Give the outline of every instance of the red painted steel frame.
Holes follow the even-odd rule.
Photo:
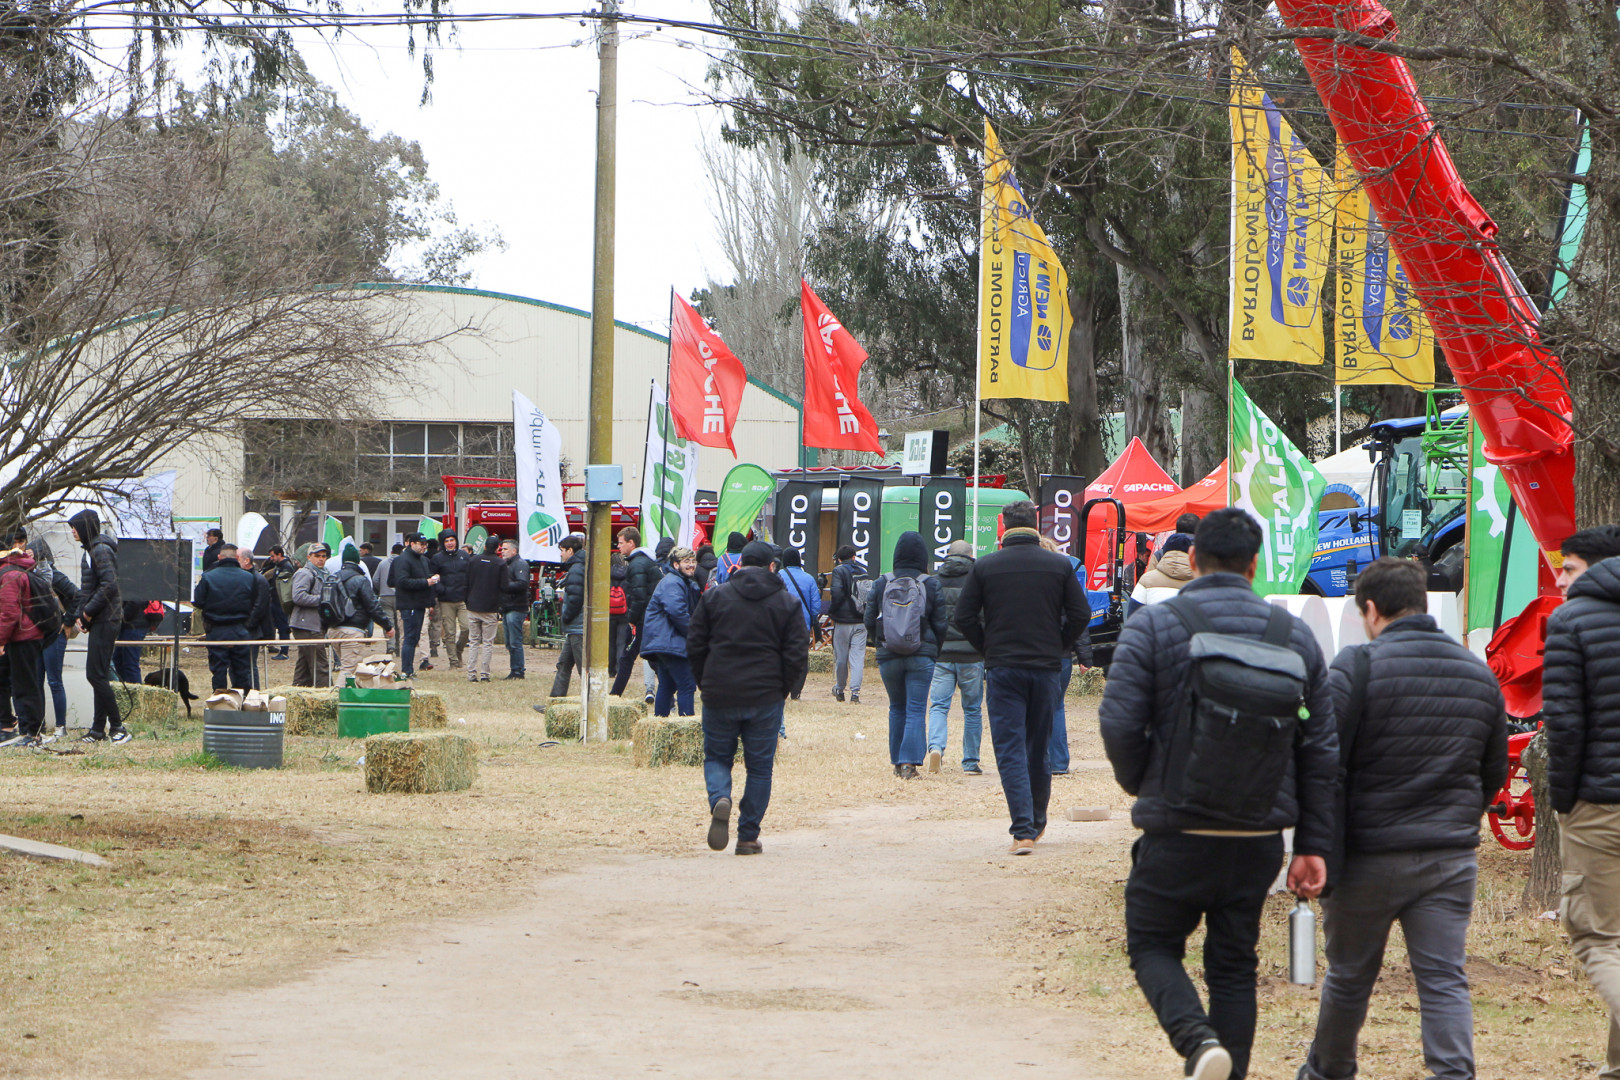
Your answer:
[[[1497,226],[1469,193],[1433,124],[1405,60],[1362,47],[1309,37],[1296,39],[1297,49],[1425,310],[1485,440],[1485,458],[1500,466],[1521,511],[1544,549],[1556,549],[1574,529],[1574,465],[1570,399],[1560,360],[1538,343],[1538,314],[1496,246]],[[1278,9],[1290,29],[1328,27],[1391,41],[1397,33],[1393,17],[1377,0],[1278,0]]]

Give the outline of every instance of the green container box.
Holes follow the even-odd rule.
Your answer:
[[[374,688],[358,687],[351,684],[339,688],[338,701],[342,704],[391,706],[410,706],[411,690],[409,686]]]
[[[338,736],[344,738],[362,738],[375,734],[387,732],[408,732],[410,727],[410,708],[408,703],[403,705],[367,705],[349,704],[340,702],[338,712]]]

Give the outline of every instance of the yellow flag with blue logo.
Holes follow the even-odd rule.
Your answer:
[[[1399,384],[1427,390],[1434,385],[1434,342],[1431,328],[1381,224],[1370,205],[1357,172],[1341,142],[1336,155],[1335,182],[1337,190],[1335,310],[1336,382],[1343,384]]]
[[[991,126],[985,122],[985,171],[982,197],[979,298],[979,389],[982,398],[1014,398],[1068,402],[1068,347],[1072,319],[1067,299],[1068,277],[1040,226],[1035,222]]]
[[[1324,310],[1322,290],[1328,264],[1332,225],[1328,176],[1250,72],[1237,49],[1233,49],[1230,106],[1232,153],[1229,354],[1235,358],[1318,364],[1324,360]]]

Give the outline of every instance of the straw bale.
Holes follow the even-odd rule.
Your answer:
[[[1072,677],[1070,693],[1078,693],[1083,696],[1102,696],[1106,685],[1106,679],[1101,668],[1097,667],[1091,667],[1082,672],[1078,672]]]
[[[834,654],[830,647],[814,648],[809,652],[808,672],[826,674],[835,672]],[[851,663],[864,667],[868,666],[866,650],[862,649],[857,653],[851,653]]]
[[[547,738],[559,740],[578,740],[580,736],[580,724],[581,706],[573,700],[554,699],[545,709]],[[629,701],[610,701],[608,712],[609,738],[613,740],[630,739],[635,725],[646,716],[646,706],[643,700]]]
[[[667,765],[701,766],[704,759],[702,725],[696,718],[647,718],[635,724],[633,730],[633,763],[639,767],[657,767]]]
[[[392,732],[369,736],[365,742],[365,776],[367,791],[373,793],[422,793],[460,791],[469,788],[477,778],[477,755],[472,741],[465,736],[447,732]]]
[[[448,715],[443,696],[439,691],[413,690],[411,694],[410,727],[412,731],[445,728],[448,724]]]
[[[285,697],[287,701],[285,734],[289,736],[301,736],[336,737],[338,729],[338,708],[337,689],[288,686],[269,688],[262,692],[268,697]]]
[[[578,740],[580,736],[580,705],[557,702],[547,706],[545,711],[546,733],[548,739],[559,740]]]
[[[187,725],[182,714],[182,701],[179,694],[166,688],[136,683],[125,683],[114,681],[113,686],[124,724],[134,729],[156,731],[175,731],[184,729]],[[202,722],[199,710],[192,715],[191,726],[196,728]]]

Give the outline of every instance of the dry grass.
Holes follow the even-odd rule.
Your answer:
[[[527,682],[466,683],[460,671],[429,671],[418,685],[444,693],[449,730],[472,739],[479,754],[479,782],[468,792],[383,799],[365,794],[358,740],[289,737],[284,770],[225,769],[202,755],[197,732],[164,732],[70,756],[28,753],[0,757],[1,831],[97,851],[115,864],[106,870],[0,858],[0,900],[8,926],[0,984],[9,1020],[0,1034],[0,1075],[8,1077],[172,1077],[201,1054],[153,1033],[166,995],[272,982],[446,914],[467,916],[512,903],[541,875],[605,851],[684,855],[703,851],[703,782],[696,768],[635,769],[628,744],[544,746],[544,720],[530,708],[548,684],[554,654],[536,651]],[[1031,973],[1008,990],[1046,1007],[1075,1008],[1105,1019],[1104,1069],[1122,1076],[1171,1075],[1174,1066],[1123,961],[1120,909],[1130,832],[1115,827],[1093,845],[1051,849],[1051,857],[1015,861],[1030,883],[1029,907],[1016,927],[997,929],[997,916],[986,912],[986,929]],[[1556,924],[1518,919],[1512,908],[1524,859],[1487,848],[1472,943],[1482,1079],[1591,1076],[1603,1033],[1600,1005],[1575,969]],[[831,704],[828,676],[812,676],[803,701],[788,704],[789,742],[777,765],[767,833],[820,824],[829,810],[880,804],[908,806],[927,818],[1001,818],[1005,809],[995,780],[966,778],[954,769],[905,784],[888,767],[884,694],[871,670],[863,706]],[[1284,982],[1284,904],[1278,900],[1265,933],[1262,1028],[1255,1078],[1290,1077],[1311,1031],[1315,997]],[[1397,942],[1367,1030],[1369,1076],[1419,1077],[1415,1001]],[[1094,699],[1069,699],[1075,772],[1055,782],[1053,813],[1071,805],[1129,806],[1099,761]]]

